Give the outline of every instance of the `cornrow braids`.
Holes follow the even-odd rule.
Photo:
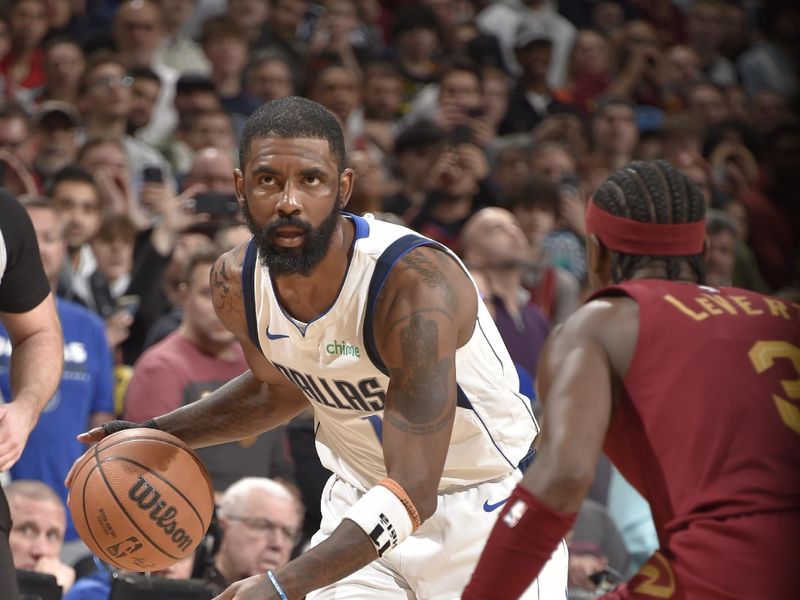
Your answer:
[[[592,199],[598,207],[614,215],[642,222],[665,224],[678,224],[694,222],[704,218],[705,204],[702,194],[690,179],[664,160],[650,161],[635,161],[613,173],[598,189]],[[611,250],[612,277],[615,283],[632,278],[634,272],[652,261],[665,261],[667,279],[673,280],[679,278],[681,261],[685,259],[693,270],[699,283],[705,283],[703,255],[677,256],[653,256],[630,254]]]

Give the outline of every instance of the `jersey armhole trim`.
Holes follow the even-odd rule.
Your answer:
[[[243,263],[241,281],[242,281],[243,301],[249,339],[257,349],[263,353],[258,334],[255,301],[254,276],[257,259],[257,249],[254,240],[251,239],[247,247]]]

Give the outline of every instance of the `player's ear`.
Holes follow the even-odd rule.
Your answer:
[[[351,196],[355,179],[355,174],[353,170],[349,168],[345,168],[339,176],[339,193],[342,205],[340,206],[343,208],[347,205]]]
[[[244,181],[244,177],[241,169],[236,168],[233,173],[234,179],[235,192],[240,209],[242,208],[245,196]]]
[[[601,287],[608,284],[612,280],[611,265],[611,255],[609,250],[600,241],[596,235],[592,234],[587,237],[586,243],[587,245],[587,274],[594,287]]]

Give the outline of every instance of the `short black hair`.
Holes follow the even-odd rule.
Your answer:
[[[560,204],[561,198],[559,186],[546,176],[534,172],[530,172],[512,184],[507,192],[506,197],[509,210],[513,211],[517,207],[537,208],[552,213],[556,218],[560,218]]]
[[[97,189],[96,182],[92,174],[77,164],[71,163],[63,167],[52,176],[48,183],[46,191],[48,196],[52,196],[55,189],[59,184],[66,181],[75,182],[82,182],[88,184]]]
[[[144,79],[154,81],[160,86],[162,85],[162,81],[158,74],[151,68],[147,66],[132,67],[127,74],[135,79]]]
[[[645,223],[672,224],[692,223],[703,220],[705,215],[705,202],[702,194],[694,182],[665,160],[650,161],[635,161],[612,173],[604,183],[599,186],[591,201],[610,214]],[[680,258],[686,258],[700,284],[705,283],[705,277],[702,253],[683,257],[671,256],[647,256],[610,250],[612,265],[612,277],[615,283],[632,278],[636,270],[655,260],[665,260],[667,279],[678,279],[680,272]]]
[[[339,174],[344,170],[346,161],[344,136],[341,125],[335,116],[321,105],[308,99],[296,96],[288,96],[265,103],[252,113],[245,124],[240,140],[239,153],[239,163],[243,173],[246,166],[252,141],[256,139],[273,138],[309,138],[326,140],[335,159]]]
[[[432,121],[423,119],[411,125],[400,132],[395,141],[394,150],[394,155],[399,156],[406,152],[410,151],[425,150],[436,146],[442,143],[446,140],[446,135],[442,129]]]

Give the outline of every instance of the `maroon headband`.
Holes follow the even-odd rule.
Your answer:
[[[585,223],[587,236],[593,234],[609,249],[629,254],[652,256],[687,256],[703,253],[705,237],[705,221],[701,220],[688,223],[674,224],[661,224],[637,221],[627,218],[614,215],[600,208],[590,199],[586,212]]]

